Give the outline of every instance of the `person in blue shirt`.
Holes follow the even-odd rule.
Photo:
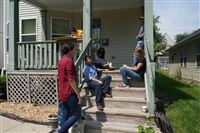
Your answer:
[[[98,74],[99,71],[103,71],[99,69],[98,69],[92,64],[92,60],[91,57],[87,56],[85,58],[85,62],[86,64],[84,68],[83,69],[84,77],[88,85],[88,88],[95,91],[96,98],[96,102],[97,108],[98,110],[103,111],[103,96],[111,98],[112,97],[111,92],[110,84],[112,79],[112,77],[108,75],[103,77],[100,77]]]

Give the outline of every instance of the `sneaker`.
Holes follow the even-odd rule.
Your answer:
[[[108,93],[107,93],[105,93],[105,97],[110,98],[114,97],[110,94]]]
[[[130,88],[130,86],[125,84],[122,84],[118,87],[126,88]]]
[[[97,108],[97,110],[102,111],[103,111],[103,106],[102,105],[98,105]]]

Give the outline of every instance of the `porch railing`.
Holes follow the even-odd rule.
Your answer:
[[[155,64],[154,61],[151,60],[150,55],[150,51],[148,46],[148,42],[146,39],[144,40],[145,46],[144,50],[145,50],[146,66],[145,81],[146,95],[147,101],[147,105],[149,116],[153,114],[155,109],[154,98],[155,98],[154,91],[154,85],[155,77],[154,68]]]
[[[91,38],[85,47],[84,47],[81,53],[75,63],[75,66],[78,71],[78,84],[80,89],[84,81],[82,80],[84,80],[83,77],[83,71],[82,71],[84,64],[85,66],[84,58],[86,55],[90,55],[91,49],[90,49],[92,44],[92,40]]]
[[[18,47],[18,69],[26,69],[30,70],[45,69],[57,69],[57,63],[58,61],[61,57],[61,48],[63,43],[52,40],[51,41],[37,42],[23,42],[17,43]],[[75,61],[81,51],[82,45],[77,49],[77,54],[74,59]]]

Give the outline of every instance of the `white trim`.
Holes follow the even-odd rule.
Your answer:
[[[20,27],[21,29],[20,30],[19,41],[22,42],[22,36],[31,35],[36,35],[36,42],[38,39],[38,17],[36,16],[31,16],[29,17],[21,17],[20,20]],[[36,33],[34,34],[35,33],[31,34],[22,34],[22,21],[25,20],[30,20],[31,19],[35,19],[36,21]]]
[[[69,20],[69,27],[71,30],[71,18],[67,18],[66,16],[66,18],[58,17],[50,17],[50,40],[52,40],[52,35],[63,35],[67,35],[65,34],[58,34],[54,33],[54,34],[52,32],[52,20],[54,19],[58,19]]]

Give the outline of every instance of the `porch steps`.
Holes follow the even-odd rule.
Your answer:
[[[141,107],[146,105],[146,100],[143,98],[127,97],[118,97],[114,96],[113,98],[104,98],[104,106],[110,108],[124,108],[129,107],[129,109],[141,109]],[[88,102],[85,104],[90,107],[92,107],[96,106],[95,100],[95,96],[85,96],[83,97],[84,101]]]
[[[102,123],[97,121],[89,120],[91,121],[86,121],[85,124],[86,125],[85,132],[88,133],[137,133],[137,125],[131,124],[127,124],[123,123],[123,124],[119,122],[104,122]]]
[[[86,119],[85,132],[88,133],[136,133],[137,131],[137,126],[139,125],[143,125],[145,120],[147,116],[147,113],[142,112],[142,106],[146,105],[146,101],[145,86],[143,81],[137,81],[129,79],[129,84],[133,87],[129,88],[124,88],[118,87],[122,82],[121,76],[118,70],[114,71],[107,71],[103,72],[102,76],[108,75],[112,76],[112,83],[111,81],[112,92],[113,98],[104,98],[104,104],[105,106],[104,111],[98,111],[96,107],[95,99],[95,95],[93,97],[87,88],[83,89],[82,90],[83,101],[85,101],[85,105],[88,107],[84,109],[84,115]],[[152,116],[149,117],[153,117],[153,114]]]

